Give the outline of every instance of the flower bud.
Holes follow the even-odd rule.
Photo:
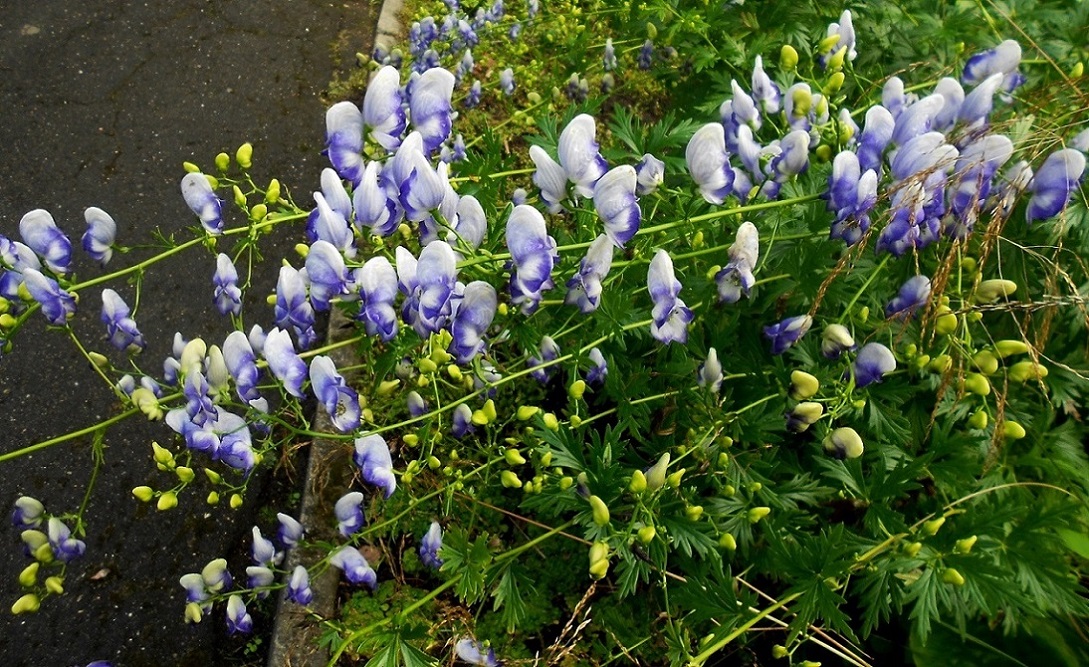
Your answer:
[[[993,353],[987,350],[982,350],[973,356],[973,365],[981,372],[986,375],[994,374],[998,368],[998,360]]]
[[[37,582],[37,575],[41,564],[37,562],[33,562],[22,570],[17,579],[22,587],[33,587]]]
[[[161,494],[157,502],[157,509],[160,511],[166,511],[172,509],[177,506],[178,502],[177,495],[172,491],[168,491]]]
[[[537,414],[541,409],[535,406],[521,405],[516,412],[516,418],[521,421],[527,421]]]
[[[63,579],[59,576],[51,576],[46,579],[45,582],[46,589],[50,592],[57,595],[63,594],[64,590],[63,585]]]
[[[574,479],[569,476],[563,476],[559,481],[559,486],[561,491],[565,491],[571,488],[574,483]]]
[[[935,321],[935,330],[938,334],[945,335],[951,335],[956,331],[959,325],[959,320],[955,314],[950,312],[938,316]]]
[[[1081,77],[1084,73],[1084,67],[1083,62],[1079,61],[1070,69],[1070,77],[1076,79]]]
[[[183,169],[188,173],[200,173],[200,167],[194,163],[186,161],[183,164]]]
[[[636,494],[642,493],[648,488],[648,482],[646,477],[642,471],[636,470],[632,475],[629,485],[629,491]]]
[[[548,412],[543,415],[542,419],[546,428],[552,431],[559,431],[559,422],[555,414]]]
[[[264,203],[260,203],[253,206],[250,210],[250,217],[255,221],[262,221],[267,215],[268,211],[267,207]]]
[[[400,384],[400,379],[393,379],[381,382],[376,390],[376,395],[379,397],[388,397]]]
[[[967,538],[957,540],[954,546],[953,553],[958,554],[968,554],[971,550],[977,541],[978,537],[974,535]]]
[[[730,551],[735,551],[737,547],[736,539],[734,537],[731,533],[723,533],[720,537],[718,541],[719,546]]]
[[[152,442],[153,454],[153,458],[156,463],[167,465],[172,465],[174,462],[174,456],[170,451],[162,447],[156,442]]]
[[[132,493],[136,498],[142,502],[148,502],[154,497],[154,492],[152,488],[148,486],[138,486],[133,489]]]
[[[662,454],[657,463],[648,470],[646,474],[646,478],[647,488],[652,491],[659,489],[665,484],[667,471],[671,455],[667,452]]]
[[[696,521],[700,519],[705,509],[701,506],[695,505],[693,506],[689,506],[685,508],[685,513],[687,518],[693,521]]]
[[[180,481],[187,484],[193,481],[195,477],[194,471],[190,468],[182,466],[175,468],[175,472]]]
[[[438,367],[436,363],[429,358],[424,357],[417,361],[417,368],[423,373],[433,373],[437,371]]]
[[[233,200],[236,206],[243,209],[247,208],[247,198],[239,186],[236,185],[232,187],[233,196]]]
[[[684,467],[667,476],[666,481],[666,485],[671,488],[679,488],[683,476],[686,471]]]
[[[553,458],[553,455],[551,451],[546,451],[540,458],[540,464],[542,467],[546,467],[550,466]]]
[[[787,429],[793,432],[800,433],[806,431],[810,426],[818,421],[823,414],[824,409],[822,404],[814,402],[802,402],[797,405],[786,415],[787,419]]]
[[[793,71],[796,67],[799,61],[799,56],[796,50],[791,45],[787,44],[782,46],[780,53],[780,66],[785,72]]]
[[[488,399],[482,407],[482,410],[488,419],[489,422],[495,421],[497,418],[497,412],[494,401],[492,399]]]
[[[237,509],[243,505],[243,499],[241,495],[237,493],[231,495],[229,501],[229,505],[231,509]]]
[[[252,165],[253,146],[249,142],[245,142],[236,150],[235,159],[238,165],[243,169],[249,169]]]
[[[781,659],[787,657],[789,653],[785,646],[779,645],[781,644],[777,644],[772,647],[772,657],[777,659]]]
[[[274,204],[279,201],[281,193],[281,186],[279,181],[274,178],[270,182],[266,190],[265,197],[265,202],[268,204]]]
[[[952,359],[950,355],[946,354],[942,354],[933,358],[927,366],[930,371],[936,373],[945,373],[952,367]]]
[[[962,574],[954,568],[947,568],[942,572],[942,582],[959,587],[965,585],[965,580]]]
[[[750,523],[756,524],[771,513],[771,508],[764,506],[750,508],[747,514],[747,517]]]
[[[820,385],[816,377],[806,372],[799,370],[794,370],[791,374],[791,379],[790,396],[796,400],[803,400],[812,397],[819,391]]]
[[[203,613],[199,604],[195,602],[189,602],[185,608],[185,622],[195,624],[201,622]]]
[[[843,66],[847,50],[847,46],[844,46],[839,49],[828,59],[827,64],[828,69],[833,71],[838,74],[843,74],[838,70],[841,70]]]
[[[966,391],[982,396],[989,395],[991,388],[989,381],[983,375],[976,373],[969,373],[965,375],[964,383],[964,387]]]
[[[589,498],[594,523],[599,526],[604,526],[608,524],[610,520],[610,513],[608,507],[601,498],[592,494]]]
[[[978,430],[982,430],[986,428],[988,423],[989,418],[987,412],[981,408],[968,419],[969,426]]]
[[[571,384],[568,390],[569,396],[577,401],[582,398],[585,392],[587,384],[584,380],[579,379]]]
[[[219,503],[220,497],[218,493],[214,491],[210,491],[206,498],[206,503],[210,505],[216,505]]]
[[[222,481],[222,476],[214,470],[207,468],[203,469],[205,475],[209,481],[213,484],[220,484]]]
[[[522,482],[519,478],[518,475],[513,472],[505,469],[501,474],[501,483],[504,488],[522,488]]]
[[[849,427],[840,427],[831,432],[824,440],[823,444],[825,451],[839,458],[847,458],[852,459],[860,457],[864,452],[864,445],[862,439],[854,429]]]
[[[1003,434],[1007,439],[1016,440],[1022,439],[1026,436],[1026,432],[1023,426],[1014,421],[1005,421],[1003,424]]]
[[[459,367],[455,364],[448,364],[446,368],[447,375],[456,383],[461,383],[463,380],[463,374]]]
[[[905,554],[909,557],[912,558],[916,557],[921,550],[923,546],[921,542],[914,542],[905,544],[904,549]]]
[[[924,535],[931,536],[936,535],[946,520],[945,517],[939,517],[926,522],[922,526],[922,531]]]
[[[225,172],[229,169],[230,162],[230,158],[226,152],[220,152],[215,157],[215,165],[218,171]]]
[[[1039,380],[1048,376],[1048,369],[1042,365],[1032,361],[1025,360],[1013,364],[1009,369],[1008,375],[1011,380],[1024,383],[1030,380]]]
[[[842,87],[845,81],[845,74],[841,71],[835,71],[829,78],[825,86],[823,87],[822,92],[825,96],[831,96],[838,92]],[[839,66],[842,67],[842,59]]]
[[[657,37],[658,33],[657,29],[654,23],[648,21],[646,24],[646,28],[648,39],[653,40]]]
[[[609,561],[606,559],[602,559],[592,563],[589,567],[589,572],[592,577],[599,580],[605,577],[608,571],[609,565]]]
[[[837,32],[826,36],[820,41],[817,48],[817,52],[821,54],[826,54],[831,53],[833,48],[837,45],[840,40],[840,36]]]
[[[644,544],[648,544],[653,541],[656,535],[656,530],[654,526],[645,526],[640,528],[637,535],[640,542]]]
[[[406,445],[410,447],[414,447],[418,445],[419,441],[419,436],[414,433],[403,435],[402,440]]]
[[[13,614],[18,615],[26,613],[32,613],[37,612],[40,607],[40,601],[37,595],[33,594],[26,594],[22,596],[12,605],[11,610]]]
[[[975,303],[992,303],[1000,298],[1007,297],[1015,293],[1018,287],[1016,283],[1012,281],[1004,279],[991,279],[982,281],[979,285],[974,297]]]
[[[522,465],[526,463],[526,459],[515,449],[509,448],[505,450],[504,455],[506,462],[510,465]]]

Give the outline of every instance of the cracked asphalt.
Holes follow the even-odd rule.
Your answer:
[[[190,160],[211,171],[214,154],[253,142],[255,181],[278,177],[305,206],[323,168],[324,105],[319,98],[341,56],[368,49],[379,8],[367,0],[241,0],[146,2],[103,0],[0,1],[0,233],[17,239],[20,217],[33,208],[47,208],[78,248],[86,206],[99,206],[116,218],[121,245],[151,244],[155,227],[182,240],[195,221],[178,193],[183,161]],[[182,497],[182,507],[163,514],[134,500],[129,491],[137,485],[169,486],[169,476],[154,469],[149,443],[173,439],[165,425],[131,420],[110,430],[105,438],[106,458],[85,513],[87,553],[67,569],[64,595],[47,598],[37,614],[14,617],[7,610],[22,592],[16,578],[26,563],[17,533],[6,520],[0,526],[0,664],[15,666],[82,666],[94,660],[112,660],[117,667],[241,664],[247,639],[226,636],[221,611],[197,626],[183,624],[184,595],[177,578],[219,556],[233,556],[232,573],[243,576],[246,542],[262,501],[255,492],[239,511],[204,504],[205,487]],[[61,331],[47,330],[43,319],[35,316],[15,340],[14,351],[0,359],[0,455],[88,426],[116,413],[117,403]],[[212,253],[197,251],[147,270],[136,318],[149,344],[137,363],[157,374],[175,331],[221,342],[230,325],[211,306]],[[36,496],[53,512],[70,512],[79,508],[93,471],[89,437],[0,463],[0,515],[21,494]],[[100,297],[94,288],[82,294],[74,329],[117,364],[128,363],[107,345],[99,318]],[[258,298],[273,288],[279,261],[302,235],[298,228],[273,234],[257,285]],[[258,299],[248,306],[248,320],[269,326],[272,311]],[[75,272],[84,280],[103,271],[76,250]],[[110,270],[149,254],[138,249],[128,256],[114,256]],[[132,305],[133,285],[111,285]],[[268,485],[259,478],[251,492]],[[268,510],[283,510],[272,498]]]

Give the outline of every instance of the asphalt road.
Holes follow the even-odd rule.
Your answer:
[[[378,8],[366,0],[216,0],[125,1],[113,0],[0,0],[0,233],[17,239],[19,218],[33,208],[47,208],[78,247],[85,206],[101,206],[117,220],[122,245],[150,243],[154,227],[181,234],[195,222],[178,193],[184,159],[210,167],[215,153],[253,142],[258,179],[277,177],[304,203],[319,183],[325,107],[318,97],[330,78],[342,30],[352,35],[344,53],[368,48]],[[65,595],[47,598],[38,614],[13,617],[7,610],[22,592],[15,578],[26,564],[17,533],[6,520],[0,526],[0,665],[67,666],[107,659],[119,667],[237,664],[247,640],[227,637],[220,613],[195,627],[183,624],[184,595],[177,578],[218,556],[235,556],[231,571],[242,576],[245,563],[238,556],[257,514],[257,494],[240,511],[203,505],[203,493],[182,497],[183,506],[163,514],[135,501],[129,491],[137,485],[163,486],[165,478],[152,464],[150,442],[173,437],[166,425],[134,421],[108,431],[106,457],[85,516],[88,530],[86,555],[69,568]],[[62,333],[48,330],[37,316],[0,361],[0,455],[86,426],[113,415],[118,406]],[[221,342],[229,327],[211,305],[212,255],[198,252],[148,270],[137,320],[149,343],[139,362],[148,369],[160,369],[175,330]],[[77,509],[92,474],[90,440],[84,439],[0,464],[0,515],[22,494],[34,495],[55,513]],[[98,293],[84,294],[74,327],[105,353]],[[281,256],[300,238],[298,229],[275,235],[261,272],[261,290],[272,290]],[[77,250],[76,272],[86,279],[102,272]],[[249,310],[249,320],[269,326],[272,309],[260,305]],[[131,286],[113,286],[131,300]],[[133,260],[115,257],[111,269]]]

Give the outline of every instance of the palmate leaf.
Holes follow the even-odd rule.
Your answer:
[[[690,558],[695,554],[702,558],[718,558],[717,544],[715,538],[710,534],[711,526],[706,522],[698,522],[684,518],[664,515],[660,518],[662,525],[666,528],[675,548],[679,550]]]
[[[501,611],[501,617],[505,625],[507,632],[513,634],[521,622],[525,620],[528,610],[520,591],[520,579],[528,586],[532,587],[528,579],[519,574],[515,566],[511,565],[505,568],[495,589],[492,594],[493,600],[493,610]]]
[[[443,541],[443,560],[442,571],[452,573],[459,578],[455,588],[455,594],[466,603],[474,603],[483,597],[485,585],[485,572],[492,559],[488,546],[488,535],[481,535],[470,544],[468,534],[460,529],[453,528],[447,531]]]
[[[439,663],[411,644],[401,639],[399,635],[394,635],[389,643],[385,644],[365,665],[365,667],[431,667]]]

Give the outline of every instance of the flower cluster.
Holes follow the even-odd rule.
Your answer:
[[[11,610],[14,614],[31,613],[38,609],[42,597],[51,594],[62,594],[64,585],[66,566],[84,555],[86,548],[85,542],[73,536],[73,531],[63,518],[49,514],[39,500],[29,496],[21,496],[16,500],[10,523],[19,531],[25,556],[32,561],[19,575],[19,582],[25,593],[12,605]],[[48,574],[40,583],[39,576]]]

